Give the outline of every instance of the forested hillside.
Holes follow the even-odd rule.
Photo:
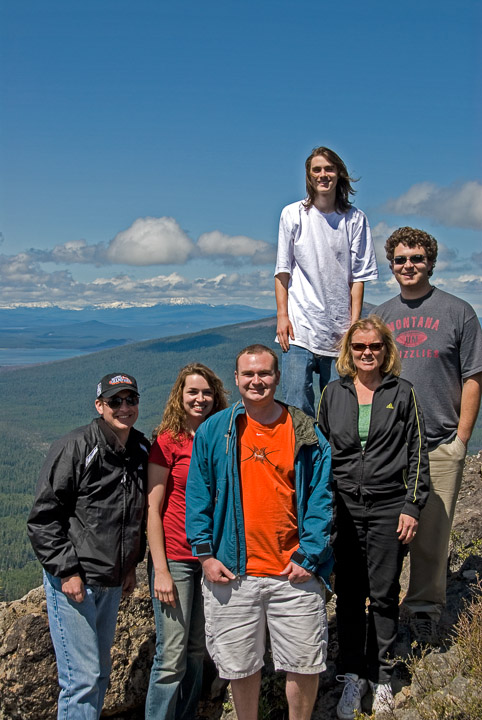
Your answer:
[[[223,380],[227,388],[237,397],[233,375],[235,355],[243,347],[256,341],[275,347],[275,318],[270,318],[185,335],[143,342],[54,363],[0,372],[0,393],[3,411],[0,421],[0,540],[0,600],[17,598],[40,582],[41,572],[26,535],[25,522],[31,504],[38,471],[50,443],[56,438],[78,426],[87,423],[95,416],[94,399],[96,384],[104,374],[114,371],[130,372],[138,379],[141,395],[140,414],[137,426],[149,436],[160,419],[168,394],[180,368],[189,362],[200,361],[211,367]],[[480,413],[469,451],[476,452],[482,448],[482,421]]]
[[[260,342],[274,347],[275,322],[273,318],[239,325],[227,326],[208,331],[128,345],[68,360],[15,370],[0,372],[0,393],[4,410],[0,424],[0,601],[18,598],[41,581],[41,570],[30,547],[25,526],[39,469],[49,445],[54,439],[80,425],[88,423],[95,415],[94,400],[96,384],[104,374],[114,371],[130,372],[137,378],[141,395],[140,414],[137,426],[149,436],[160,419],[168,394],[180,368],[189,362],[201,361],[217,372],[231,392],[235,389],[233,373],[235,356],[241,348],[251,343]]]

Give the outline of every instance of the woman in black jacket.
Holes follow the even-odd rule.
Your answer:
[[[336,564],[337,623],[342,676],[345,686],[336,711],[340,720],[351,720],[361,707],[361,699],[368,689],[367,679],[373,692],[373,709],[375,713],[388,710],[393,704],[390,652],[397,634],[400,585],[399,579],[407,546],[416,534],[420,511],[426,502],[429,482],[428,460],[422,415],[411,384],[399,377],[401,366],[399,354],[389,329],[377,316],[372,315],[354,323],[343,338],[340,356],[336,365],[340,379],[327,385],[321,397],[318,416],[320,427],[331,444],[336,506],[336,517],[334,547]],[[369,601],[367,624],[365,608],[367,597]]]

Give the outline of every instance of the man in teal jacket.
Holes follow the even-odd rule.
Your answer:
[[[330,534],[332,511],[330,446],[309,417],[299,410],[276,401],[274,396],[280,378],[276,353],[264,345],[252,345],[241,351],[237,356],[235,377],[242,401],[208,419],[196,433],[186,492],[186,525],[188,538],[203,567],[207,645],[222,677],[230,679],[238,720],[256,719],[265,644],[265,628],[269,628],[275,669],[287,672],[286,691],[291,718],[306,720],[310,718],[316,697],[319,673],[325,669],[327,635],[325,588],[332,565]]]

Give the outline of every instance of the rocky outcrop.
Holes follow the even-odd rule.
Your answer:
[[[0,611],[0,630],[2,641],[0,649],[0,720],[50,720],[54,715],[58,690],[55,658],[50,638],[45,599],[42,587],[33,590],[20,600],[2,604]],[[105,699],[104,713],[106,717],[124,716],[133,720],[144,702],[155,641],[155,631],[151,603],[148,591],[144,565],[139,572],[139,584],[131,597],[121,602],[115,641],[112,653],[112,670],[110,687]]]
[[[43,588],[36,588],[20,600],[0,604],[0,720],[51,720],[55,715],[56,698],[58,693],[55,659],[50,639]],[[119,720],[141,720],[155,640],[154,622],[144,565],[138,575],[138,587],[130,598],[122,601],[112,656],[113,666],[110,686],[106,696],[103,717]],[[476,457],[468,457],[454,525],[447,598],[447,605],[440,624],[441,631],[448,639],[465,601],[470,597],[477,572],[482,578],[482,498],[481,453]],[[319,698],[313,716],[314,720],[331,720],[334,716],[339,693],[335,679],[335,660],[337,648],[333,601],[329,607],[331,637],[327,671],[321,675]],[[397,681],[397,707],[393,716],[408,719],[419,717],[409,706],[410,698],[421,691],[401,673]],[[450,687],[440,687],[439,692],[454,695],[474,692],[473,681],[460,675],[452,679]],[[200,710],[204,718],[236,718],[227,705],[224,711],[220,702],[206,702]],[[450,654],[445,647],[441,652],[432,653],[426,660],[437,669],[440,664],[450,662]],[[399,650],[401,654],[409,651],[402,618]]]

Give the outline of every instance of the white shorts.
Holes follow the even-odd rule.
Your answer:
[[[203,577],[204,610],[206,621],[206,641],[208,650],[218,669],[220,677],[227,679],[243,678],[253,674],[262,667],[265,650],[266,626],[269,630],[275,669],[302,674],[316,674],[325,670],[328,635],[324,585],[314,576],[306,583],[293,583],[277,576],[259,577],[245,575],[228,583],[212,583]]]

